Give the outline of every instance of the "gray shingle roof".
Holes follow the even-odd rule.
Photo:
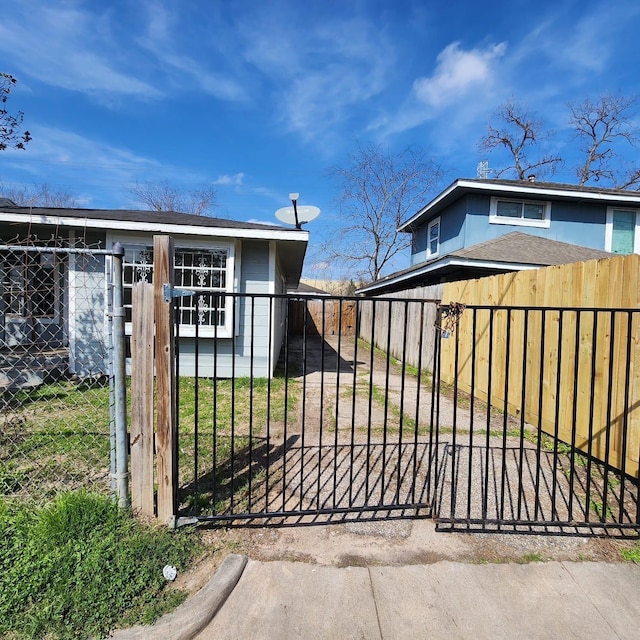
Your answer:
[[[512,262],[545,266],[556,265],[602,258],[611,258],[612,254],[604,251],[549,239],[531,234],[516,232],[512,232],[496,238],[450,253],[449,257],[454,256],[467,259],[507,263]]]
[[[49,208],[45,207],[21,207],[4,204],[0,201],[0,208],[12,213],[35,216],[53,217],[57,216],[80,219],[134,222],[154,224],[189,225],[210,228],[216,228],[266,230],[276,230],[281,231],[289,229],[284,226],[245,222],[226,219],[175,212],[164,212],[116,209]]]

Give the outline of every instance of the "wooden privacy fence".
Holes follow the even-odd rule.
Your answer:
[[[437,302],[441,299],[443,285],[438,284],[384,295],[379,298],[364,299],[359,303],[358,336],[364,340],[387,352],[392,356],[414,366],[421,365],[430,370],[432,366],[436,336],[434,329],[437,320],[438,308]]]
[[[638,479],[640,443],[640,255],[621,257],[545,268],[444,285],[442,300],[445,305],[452,302],[468,305],[460,317],[456,336],[442,340],[441,361],[441,379],[509,413],[520,418],[524,412],[524,421]]]
[[[301,335],[305,334],[316,335],[340,335],[347,336],[354,335],[356,320],[356,302],[347,300],[320,298],[318,299],[311,299],[291,300],[289,308],[289,330],[292,335]]]

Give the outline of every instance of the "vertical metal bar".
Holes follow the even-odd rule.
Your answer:
[[[354,466],[355,434],[355,423],[358,377],[357,378],[358,352],[360,329],[360,301],[355,301],[356,307],[356,317],[354,339],[353,377],[352,383],[353,385],[352,397],[351,416],[350,449],[349,472],[349,507],[353,506]],[[368,301],[364,304],[374,304]]]
[[[266,429],[265,471],[265,512],[269,512],[270,469],[271,461],[271,424],[272,402],[272,381],[274,364],[273,360],[274,338],[273,334],[275,329],[274,316],[274,306],[277,300],[282,304],[282,299],[276,299],[274,296],[268,296],[268,316],[269,320],[268,329],[268,357],[267,368]]]
[[[114,355],[114,384],[116,447],[116,479],[118,502],[122,508],[128,508],[130,503],[129,488],[127,428],[126,383],[125,323],[123,271],[124,247],[119,243],[115,243],[113,247],[113,333]]]
[[[371,330],[369,374],[368,403],[367,437],[365,467],[366,465],[365,476],[365,505],[369,503],[370,454],[371,450],[372,412],[373,412],[374,362],[375,340],[375,321],[377,300],[372,300],[372,311]]]
[[[540,486],[541,464],[542,432],[543,412],[545,355],[546,331],[546,309],[541,309],[541,328],[540,345],[538,399],[538,415],[536,445],[536,463],[535,496],[534,520],[538,521],[541,506],[540,501]]]
[[[316,502],[318,512],[321,507],[320,495],[321,497],[321,484],[323,455],[322,446],[323,441],[324,411],[324,398],[325,364],[325,343],[326,325],[325,321],[326,309],[326,300],[323,296],[321,303],[322,316],[321,325],[321,360],[320,383],[320,395],[318,447],[318,462],[317,491]]]
[[[627,333],[625,363],[624,400],[621,452],[620,478],[619,507],[618,523],[623,525],[625,512],[624,501],[626,474],[628,427],[629,414],[631,410],[630,389],[631,354],[632,336],[632,312],[627,310]]]
[[[388,422],[389,402],[390,365],[391,361],[391,339],[392,317],[392,301],[387,301],[388,317],[386,342],[385,383],[383,421],[382,465],[380,475],[381,483],[380,505],[385,503],[386,474],[387,458],[386,460],[387,448]]]
[[[219,436],[218,431],[218,359],[218,329],[220,322],[219,312],[216,311],[214,326],[213,359],[212,410],[212,477],[212,514],[216,513],[216,506],[218,487],[218,440]],[[226,307],[226,300],[223,294],[220,299],[222,309]]]
[[[401,369],[400,394],[400,405],[399,410],[400,412],[398,430],[397,478],[397,483],[395,495],[395,504],[398,504],[400,500],[400,491],[402,479],[403,439],[404,413],[404,406],[406,383],[407,342],[406,338],[408,330],[408,301],[405,300],[403,304],[404,308],[404,318],[403,335],[406,337],[403,341],[403,347]],[[415,485],[415,476],[412,481]]]
[[[576,321],[574,365],[574,372],[572,386],[572,395],[573,399],[572,406],[572,421],[570,461],[569,491],[568,510],[568,521],[574,521],[573,513],[574,493],[576,470],[576,447],[577,431],[578,379],[580,368],[580,338],[582,311],[575,311]]]
[[[420,328],[419,333],[419,340],[416,382],[417,386],[414,431],[412,465],[412,473],[411,502],[416,505],[416,488],[417,472],[418,448],[420,417],[420,405],[422,385],[422,361],[424,342],[424,313],[425,301],[419,303],[420,312],[419,323]]]
[[[439,464],[439,433],[440,429],[439,418],[441,383],[441,375],[440,371],[441,363],[441,337],[442,309],[439,304],[436,310],[436,319],[434,327],[433,377],[431,397],[430,426],[429,434],[427,491],[431,501],[433,513],[433,505],[437,505],[437,493],[440,475]],[[435,466],[435,475],[432,471]]]
[[[470,422],[469,445],[469,458],[467,480],[467,510],[466,517],[468,523],[471,518],[472,487],[473,471],[474,422],[475,418],[475,389],[476,367],[476,349],[477,341],[476,337],[477,329],[477,308],[472,308],[472,335],[470,348],[471,348],[471,371],[470,408]]]
[[[564,309],[556,310],[558,314],[558,326],[557,347],[556,370],[555,402],[554,417],[553,458],[552,475],[552,494],[551,498],[552,510],[552,519],[554,522],[559,519],[557,507],[558,473],[558,448],[559,438],[560,404],[561,374],[562,358],[562,344],[564,321]]]
[[[526,412],[527,371],[528,353],[529,315],[529,309],[523,309],[523,319],[524,323],[523,332],[523,361],[520,403],[520,423],[519,446],[519,460],[518,464],[519,474],[519,486],[517,508],[517,520],[522,520],[522,500],[524,496],[524,483],[523,479],[524,469],[524,444],[526,424],[525,416]]]
[[[499,520],[505,520],[505,497],[507,469],[507,448],[508,414],[509,381],[510,365],[511,333],[511,328],[512,308],[507,308],[505,344],[504,378],[503,397],[503,417],[501,447],[501,479]]]
[[[302,381],[303,379],[302,389],[301,426],[300,424],[301,436],[300,461],[300,498],[299,505],[301,510],[303,506],[304,490],[304,466],[305,444],[306,403],[307,373],[307,326],[309,313],[308,308],[308,300],[305,298],[304,305],[305,307],[303,325]]]
[[[486,421],[485,454],[485,471],[483,481],[482,520],[486,520],[488,516],[489,475],[489,471],[491,448],[491,423],[492,401],[492,382],[493,360],[494,310],[492,307],[489,311],[489,330],[488,343],[487,366],[487,398]]]
[[[610,317],[609,360],[607,402],[605,447],[603,484],[602,493],[602,507],[601,522],[606,522],[607,518],[608,506],[609,476],[611,465],[610,459],[611,455],[612,406],[613,390],[614,361],[616,325],[615,318],[616,311],[612,310],[609,313]]]
[[[194,422],[193,426],[194,432],[194,478],[193,482],[194,490],[194,511],[197,515],[200,510],[199,504],[200,500],[199,481],[199,433],[200,383],[199,364],[200,346],[199,342],[200,332],[200,321],[197,306],[197,297],[195,303],[195,327],[194,356],[195,360],[194,373]],[[180,385],[180,379],[178,376],[178,389]]]
[[[232,320],[231,325],[232,329],[231,350],[231,396],[230,419],[231,434],[230,451],[230,513],[235,513],[235,493],[236,489],[235,466],[236,462],[235,457],[236,434],[235,430],[236,396],[236,348],[237,342],[235,329],[237,308],[240,303],[240,298],[234,294],[232,298]]]
[[[254,377],[255,373],[254,364],[255,322],[255,296],[247,296],[245,300],[245,304],[250,304],[250,317],[249,321],[250,325],[249,384],[249,439],[248,486],[247,509],[248,513],[252,512],[253,489],[253,423],[254,401]]]
[[[454,358],[454,374],[453,397],[452,441],[451,454],[451,518],[455,520],[455,516],[457,497],[457,446],[457,423],[458,405],[459,373],[459,335],[457,319],[453,327],[455,343]],[[451,307],[448,312],[451,313]]]
[[[343,306],[344,299],[339,299],[338,326],[338,335],[336,361],[336,382],[335,395],[334,438],[333,490],[332,492],[333,496],[333,509],[336,509],[337,504],[336,500],[337,496],[338,453],[339,449],[339,421],[340,417],[339,413],[340,395],[340,379],[342,340]]]
[[[591,347],[591,377],[590,392],[589,415],[587,454],[587,473],[585,497],[586,522],[591,522],[591,497],[593,448],[594,426],[594,401],[595,395],[597,351],[598,345],[597,337],[598,329],[598,320],[599,314],[598,310],[594,309],[593,314],[592,342]]]
[[[289,372],[291,321],[291,299],[288,295],[285,299],[286,303],[285,323],[284,364],[284,403],[283,424],[282,479],[282,488],[281,492],[282,498],[282,505],[281,509],[284,513],[286,506],[287,467],[287,462],[288,448],[287,450],[288,426],[289,380],[290,370]]]

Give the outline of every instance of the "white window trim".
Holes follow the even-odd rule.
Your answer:
[[[442,230],[441,225],[441,217],[439,216],[430,221],[427,226],[426,251],[426,255],[427,259],[435,257],[440,254],[441,238],[441,234]],[[430,237],[431,227],[438,225],[438,239],[437,237],[438,244],[436,252],[431,252],[431,244]]]
[[[499,224],[513,226],[522,226],[544,228],[550,228],[551,201],[530,200],[518,198],[500,197],[495,196],[491,198],[489,217],[490,224]],[[497,205],[498,201],[514,202],[526,204],[544,205],[544,220],[536,220],[520,218],[510,218],[497,215]]]
[[[226,242],[222,241],[208,242],[200,238],[176,238],[174,242],[175,251],[186,250],[210,250],[223,249],[227,251],[227,275],[225,293],[231,293],[237,292],[236,257],[236,247],[233,241]],[[234,311],[234,297],[230,296],[226,298],[225,317],[225,325],[217,327],[199,325],[197,335],[201,338],[232,338],[234,333],[233,318],[238,322],[237,315]],[[147,235],[134,235],[118,236],[114,235],[107,238],[107,246],[111,246],[114,242],[118,241],[124,246],[153,246],[153,238]],[[196,325],[180,324],[178,333],[182,337],[196,337]],[[125,335],[131,335],[132,327],[128,321],[125,325]],[[235,326],[236,336],[239,328]]]
[[[612,252],[613,236],[613,211],[625,211],[634,212],[636,217],[634,240],[634,253],[640,253],[640,209],[631,208],[622,206],[612,206],[607,208],[605,230],[605,251]]]

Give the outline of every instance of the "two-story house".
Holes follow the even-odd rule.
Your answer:
[[[606,257],[614,254],[640,253],[640,192],[530,181],[474,179],[458,179],[399,227],[399,231],[412,234],[411,266],[359,289],[359,294],[376,295],[437,283],[480,277],[499,273]]]

